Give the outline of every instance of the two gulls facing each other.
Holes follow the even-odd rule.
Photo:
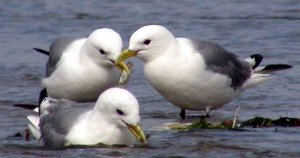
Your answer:
[[[262,55],[256,54],[245,60],[239,58],[234,54],[226,50],[217,44],[211,42],[186,38],[176,38],[169,30],[162,26],[156,25],[149,25],[141,28],[132,34],[129,43],[128,49],[118,56],[115,63],[120,63],[132,56],[136,56],[144,62],[144,73],[147,80],[163,97],[181,109],[180,117],[185,119],[185,110],[194,110],[199,111],[204,110],[208,114],[211,109],[217,109],[236,98],[240,93],[249,88],[258,85],[266,80],[270,78],[272,72],[290,68],[293,66],[282,64],[277,64],[258,67],[262,59]]]
[[[28,125],[31,132],[37,139],[42,141],[45,145],[45,146],[57,148],[74,145],[97,145],[101,144],[110,145],[133,145],[137,140],[146,145],[146,140],[145,135],[139,124],[140,119],[139,112],[139,104],[135,97],[127,90],[119,88],[110,88],[102,93],[99,97],[94,107],[90,108],[79,108],[79,106],[73,106],[75,103],[68,100],[59,100],[47,98],[41,103],[41,115],[37,116],[31,115],[26,118],[30,121]]]
[[[67,38],[62,38],[58,39],[51,44],[49,51],[35,48],[38,51],[49,56],[49,58],[46,67],[46,76],[42,81],[43,86],[45,87],[40,93],[39,103],[47,96],[58,99],[67,99],[78,102],[85,102],[96,101],[98,97],[104,90],[117,85],[121,72],[116,68],[118,68],[122,71],[129,71],[126,65],[122,62],[117,64],[115,62],[116,57],[121,53],[123,46],[121,36],[113,30],[108,28],[101,28],[103,29],[98,29],[93,32],[86,38],[75,39]]]

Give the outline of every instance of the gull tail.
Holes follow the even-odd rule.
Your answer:
[[[286,64],[272,64],[264,66],[259,66],[262,60],[263,60],[263,56],[260,54],[254,54],[250,56],[250,58],[244,60],[247,61],[252,67],[252,73],[251,78],[246,81],[243,86],[243,89],[247,89],[253,87],[262,83],[270,78],[271,78],[272,74],[277,71],[289,69],[293,67],[293,66]]]
[[[38,48],[32,48],[38,52],[49,56],[49,52],[45,50]]]
[[[28,128],[31,134],[38,140],[40,139],[41,135],[39,128],[39,120],[40,120],[39,116],[36,116],[30,115],[28,116],[27,117],[28,122],[29,120],[28,127]]]
[[[19,107],[25,109],[32,110],[40,114],[40,107],[42,103],[47,96],[47,92],[45,88],[41,90],[39,97],[38,105],[30,104],[15,104],[12,106]]]
[[[274,71],[278,71],[292,68],[293,66],[285,64],[271,64],[269,65],[258,67],[255,69],[254,68],[254,73],[266,74],[276,72]]]
[[[15,104],[12,106],[23,108],[24,109],[33,110],[39,107],[38,105],[30,104]]]
[[[253,61],[252,69],[254,69],[258,67],[263,59],[263,56],[260,54],[254,54],[250,56]]]
[[[40,140],[41,136],[40,129],[39,130],[40,117],[42,117],[42,115],[48,115],[47,108],[53,104],[49,102],[51,102],[55,99],[47,98],[47,97],[41,102],[40,107],[35,108],[34,111],[40,114],[40,116],[36,116],[32,115],[27,116],[28,124],[28,128],[31,134],[38,140]]]

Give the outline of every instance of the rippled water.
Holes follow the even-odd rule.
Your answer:
[[[135,69],[129,88],[137,97],[141,105],[142,124],[149,136],[150,148],[126,148],[116,147],[94,148],[82,148],[58,150],[47,149],[35,140],[26,141],[22,138],[14,138],[10,136],[19,131],[23,134],[26,127],[26,116],[33,112],[15,108],[11,104],[22,103],[36,103],[41,86],[40,81],[44,74],[45,65],[47,58],[32,51],[33,47],[47,48],[54,39],[61,36],[78,37],[86,36],[96,28],[107,27],[113,28],[122,35],[125,48],[131,34],[140,27],[147,24],[158,24],[166,26],[177,36],[184,36],[209,40],[219,43],[227,49],[245,58],[254,53],[262,53],[265,57],[264,63],[287,63],[292,64],[294,68],[285,72],[281,72],[268,82],[251,90],[244,92],[241,97],[220,109],[212,112],[212,118],[218,120],[232,117],[237,106],[242,105],[238,119],[243,120],[258,116],[277,118],[281,116],[300,117],[299,81],[300,24],[300,4],[299,0],[245,1],[234,0],[230,1],[221,0],[217,1],[153,1],[89,1],[71,0],[62,2],[50,0],[39,1],[31,0],[2,0],[0,4],[0,117],[0,157],[160,157],[284,157],[300,157],[300,128],[278,128],[276,133],[274,128],[250,129],[245,131],[203,130],[188,132],[175,132],[167,130],[158,130],[157,127],[169,122],[176,122],[180,121],[178,114],[179,110],[166,101],[152,88],[145,82],[142,70],[143,64],[138,60],[134,59]],[[199,113],[189,111],[188,115],[199,115]]]

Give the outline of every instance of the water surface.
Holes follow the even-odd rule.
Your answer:
[[[149,136],[150,148],[105,147],[99,148],[82,148],[58,150],[48,149],[44,147],[36,140],[25,141],[24,138],[15,138],[9,137],[18,131],[23,134],[26,127],[26,116],[33,112],[15,108],[11,104],[22,103],[36,103],[39,91],[42,87],[40,81],[44,74],[47,57],[32,51],[33,46],[46,49],[54,39],[62,36],[73,37],[81,37],[86,36],[94,30],[103,27],[111,27],[121,34],[124,42],[124,48],[128,45],[130,35],[141,26],[148,24],[158,24],[166,26],[177,36],[183,36],[208,40],[219,43],[227,49],[245,58],[254,53],[262,53],[265,57],[264,64],[277,63],[288,63],[294,65],[293,69],[279,73],[267,83],[243,93],[240,98],[211,113],[213,119],[220,120],[232,117],[236,108],[240,105],[239,119],[244,120],[257,116],[276,118],[281,116],[300,117],[299,81],[300,19],[300,4],[299,0],[245,1],[211,1],[207,0],[199,1],[139,1],[134,0],[128,1],[87,1],[73,0],[61,2],[49,0],[40,1],[28,0],[23,1],[13,0],[0,1],[0,104],[0,157],[143,157],[300,157],[300,145],[299,128],[276,128],[249,129],[245,131],[205,130],[200,130],[188,132],[177,132],[166,130],[158,130],[157,127],[169,122],[176,122],[180,120],[178,115],[179,110],[161,97],[145,80],[142,69],[143,65],[141,61],[133,59],[135,66],[134,73],[129,85],[129,90],[134,93],[140,102],[141,108],[142,123],[146,132]],[[188,115],[199,115],[199,112],[188,112]]]

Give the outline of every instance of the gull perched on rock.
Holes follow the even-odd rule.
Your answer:
[[[136,56],[144,62],[144,74],[149,82],[164,98],[172,103],[176,106],[182,109],[180,114],[181,118],[185,119],[185,109],[189,110],[204,111],[208,114],[211,109],[217,109],[236,98],[240,93],[249,88],[257,85],[270,78],[272,72],[290,68],[293,66],[281,64],[270,65],[258,67],[263,57],[259,54],[252,55],[250,59],[244,60],[239,58],[232,53],[226,50],[217,44],[211,42],[186,38],[176,38],[169,30],[162,26],[156,25],[149,25],[141,28],[132,34],[130,40],[128,49],[119,56],[116,61],[118,63],[132,56]]]
[[[108,28],[101,28],[103,29],[98,29],[93,32],[86,38],[75,39],[67,38],[60,38],[51,44],[49,51],[46,51],[41,49],[35,48],[38,51],[49,56],[48,62],[46,66],[46,77],[42,80],[42,84],[46,88],[41,91],[40,95],[39,104],[47,95],[53,98],[60,99],[62,98],[72,100],[78,102],[83,102],[96,101],[98,97],[104,90],[117,85],[121,72],[115,67],[117,67],[122,71],[129,71],[124,63],[115,64],[115,59],[121,52],[123,46],[122,44],[122,40],[119,34],[113,30]]]
[[[84,105],[85,109],[78,106],[72,107],[75,103],[65,99],[59,100],[49,98],[45,98],[41,105],[41,116],[37,116],[31,115],[27,117],[29,121],[29,129],[36,139],[41,140],[44,144],[46,146],[57,148],[65,146],[78,145],[97,145],[101,144],[110,145],[133,145],[138,139],[141,143],[146,144],[145,134],[139,125],[140,118],[139,113],[139,104],[135,97],[127,90],[119,88],[110,88],[102,93],[99,97],[94,107],[88,108]]]

